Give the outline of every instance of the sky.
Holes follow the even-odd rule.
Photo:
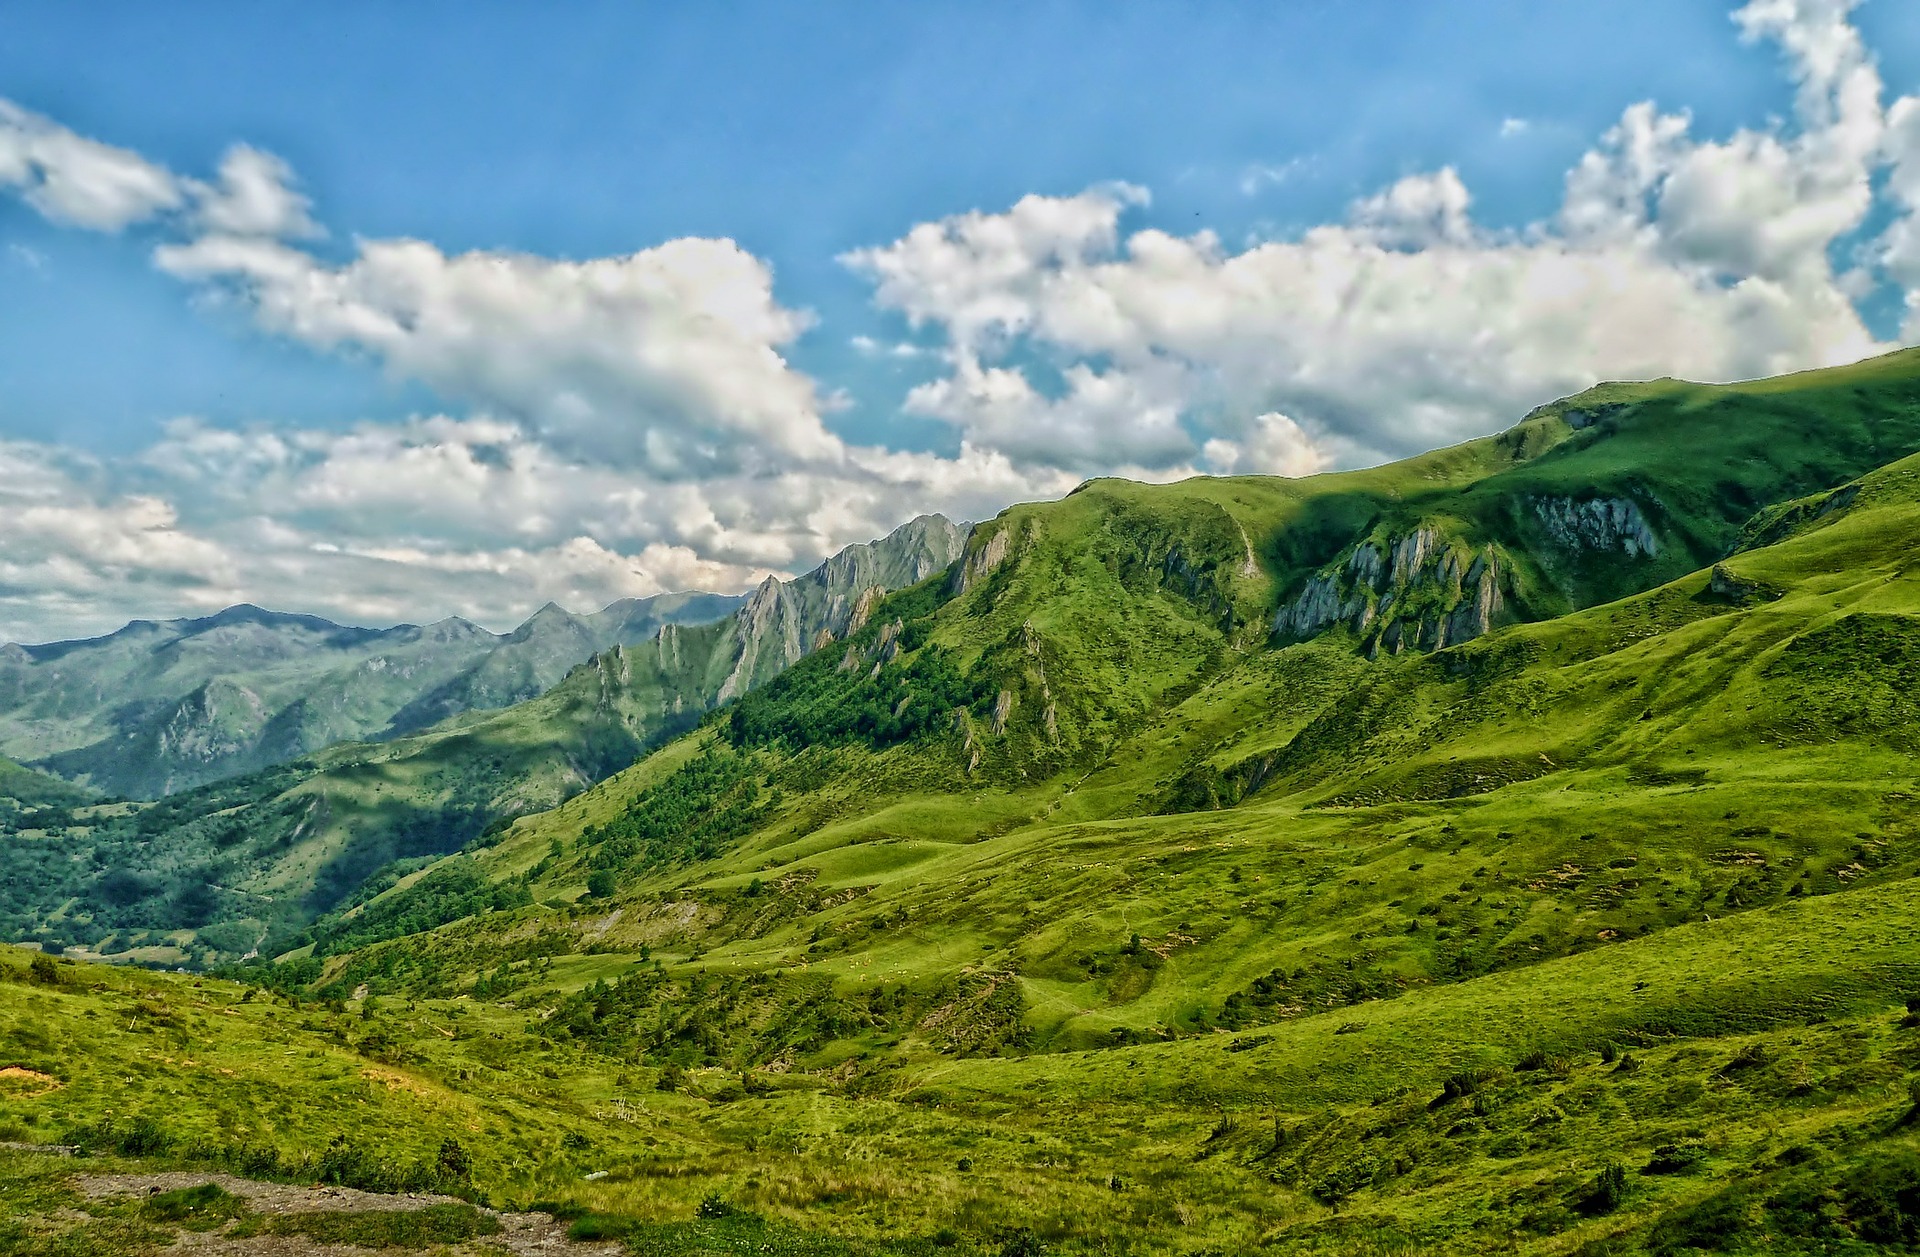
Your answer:
[[[1853,360],[1920,340],[1920,28],[1905,0],[1588,0],[1294,0],[1290,3],[565,4],[7,4],[0,5],[0,640],[46,641],[246,602],[371,625],[460,615],[502,630],[551,599],[576,610],[674,589],[740,590],[932,511],[973,520],[1102,475],[1303,474],[1373,464],[1502,429],[1538,404],[1609,378],[1739,379]]]

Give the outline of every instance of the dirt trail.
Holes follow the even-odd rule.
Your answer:
[[[211,1183],[244,1200],[256,1215],[282,1215],[321,1212],[363,1213],[420,1210],[436,1204],[460,1203],[455,1198],[429,1194],[386,1195],[343,1188],[268,1183],[211,1173],[168,1172],[147,1174],[80,1175],[75,1183],[88,1198],[143,1197]],[[508,1213],[485,1210],[502,1224],[501,1233],[435,1249],[452,1255],[508,1254],[560,1257],[614,1257],[622,1251],[620,1244],[575,1242],[566,1237],[566,1225],[543,1213]],[[356,1257],[376,1251],[358,1246],[322,1243],[303,1236],[232,1237],[216,1232],[182,1233],[168,1252],[206,1257]]]

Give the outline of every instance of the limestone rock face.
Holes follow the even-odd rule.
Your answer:
[[[735,617],[733,640],[737,651],[715,701],[723,703],[798,661],[805,653],[864,628],[887,591],[909,587],[953,565],[964,552],[971,529],[934,514],[912,520],[881,540],[847,547],[813,570],[788,582],[769,577],[750,595]]]
[[[1008,530],[1002,529],[997,531],[967,555],[955,578],[955,593],[964,594],[985,579],[1003,563],[1010,553],[1011,545]]]
[[[1439,649],[1481,635],[1502,622],[1507,601],[1502,586],[1510,581],[1509,565],[1493,546],[1473,548],[1445,537],[1436,526],[1424,524],[1405,532],[1359,543],[1343,557],[1314,575],[1276,617],[1275,632],[1284,638],[1305,639],[1342,625],[1353,631],[1373,653]]]
[[[1532,498],[1532,510],[1552,539],[1565,549],[1577,551],[1622,551],[1629,557],[1651,557],[1659,553],[1660,545],[1639,504],[1628,498],[1602,498],[1578,499],[1563,497]]]

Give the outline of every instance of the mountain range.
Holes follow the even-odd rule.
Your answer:
[[[16,903],[54,903],[108,867],[125,902],[107,919],[142,924],[183,888],[219,884],[218,900],[190,914],[204,925],[231,918],[295,924],[331,906],[383,864],[453,851],[504,817],[553,806],[697,721],[713,704],[765,681],[819,641],[862,624],[878,594],[944,568],[959,551],[967,529],[928,515],[875,542],[850,547],[793,581],[769,578],[742,600],[702,594],[615,605],[595,618],[546,609],[504,639],[473,629],[338,630],[322,621],[241,609],[207,620],[140,626],[65,650],[46,648],[19,671],[19,710],[62,713],[71,725],[111,723],[137,706],[110,701],[144,683],[155,693],[195,684],[189,698],[174,704],[151,738],[89,744],[115,781],[161,783],[199,748],[220,744],[179,712],[205,713],[207,693],[274,694],[286,699],[275,721],[254,721],[259,730],[297,726],[342,694],[380,695],[374,714],[385,740],[338,742],[308,755],[258,734],[223,760],[191,758],[211,783],[168,795],[155,807],[126,812],[93,839],[93,858],[72,877],[54,874]],[[456,696],[476,702],[495,700],[606,636],[631,637],[575,661],[547,691],[504,708],[467,710],[411,732],[397,733],[397,714],[443,708]],[[93,762],[77,750],[40,759],[33,767],[56,770]],[[221,658],[246,660],[247,673],[221,673]],[[732,610],[700,622],[691,617],[732,604]],[[246,756],[267,766],[235,774]],[[113,668],[128,679],[113,686],[102,675]],[[248,697],[243,709],[257,715],[265,705]],[[493,643],[474,657],[464,643]]]
[[[621,600],[592,615],[576,616],[550,603],[508,634],[495,634],[457,617],[426,624],[367,630],[241,604],[204,618],[134,622],[106,637],[29,646],[0,645],[0,752],[109,794],[147,799],[293,759],[337,742],[390,738],[419,730],[463,711],[504,708],[541,694],[598,651],[651,640],[667,624],[710,623],[738,607],[738,597],[694,593]]]
[[[365,1185],[432,1185],[565,1218],[575,1237],[664,1252],[915,1253],[1864,1252],[1920,1243],[1920,829],[1920,596],[1911,551],[1920,516],[1920,350],[1840,368],[1730,385],[1614,382],[1541,407],[1499,434],[1378,468],[1295,479],[1098,480],[964,530],[928,519],[795,582],[765,584],[727,617],[604,649],[538,697],[376,743],[347,744],[147,803],[23,802],[8,814],[7,929],[73,953],[219,970],[220,978],[61,966],[0,986],[1,1042],[62,1089],[17,1106],[20,1137],[201,1166]]]

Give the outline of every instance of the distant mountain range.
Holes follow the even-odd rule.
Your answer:
[[[126,923],[173,920],[176,895],[217,884],[205,917],[293,926],[331,907],[384,864],[456,851],[502,818],[553,807],[696,724],[714,706],[764,684],[818,645],[861,630],[879,597],[947,570],[963,551],[970,529],[935,515],[917,518],[879,541],[851,546],[801,578],[767,580],[743,599],[693,594],[616,605],[590,618],[548,608],[503,638],[458,621],[377,632],[242,607],[205,620],[133,625],[110,637],[55,647],[11,648],[0,729],[66,729],[70,748],[40,757],[33,772],[0,762],[0,830],[23,804],[68,806],[79,792],[46,770],[125,794],[167,797],[137,812],[102,808],[67,839],[85,842],[89,856],[77,864],[42,839],[18,907],[93,895],[98,869],[117,871],[118,919]],[[369,731],[316,749],[310,742],[344,727]],[[0,921],[26,929],[0,891]]]
[[[592,615],[576,615],[550,603],[508,634],[495,634],[457,616],[426,625],[368,629],[241,604],[204,618],[133,622],[113,634],[92,639],[0,647],[0,753],[111,795],[151,798],[295,758],[339,741],[393,738],[466,711],[506,707],[542,693],[599,650],[651,640],[664,625],[709,623],[730,614],[744,598],[706,593],[676,593],[619,601]]]

